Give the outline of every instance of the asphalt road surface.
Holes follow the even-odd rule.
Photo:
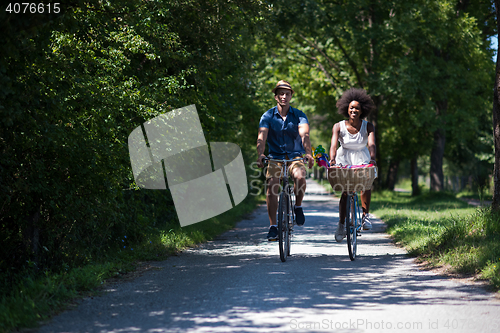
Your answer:
[[[358,242],[358,256],[354,262],[349,260],[345,240],[341,243],[334,242],[334,233],[338,217],[338,199],[322,192],[322,187],[308,181],[308,193],[303,205],[307,221],[303,227],[296,227],[291,249],[291,255],[285,263],[280,262],[277,242],[266,241],[268,222],[265,205],[258,208],[249,219],[241,221],[236,228],[197,248],[187,250],[162,262],[150,263],[155,267],[133,280],[109,285],[102,296],[82,299],[78,306],[55,317],[39,329],[39,332],[295,332],[500,332],[500,300],[480,286],[439,276],[432,272],[419,269],[412,258],[407,257],[404,250],[395,246],[384,232],[384,223],[375,221],[373,230],[363,233]]]

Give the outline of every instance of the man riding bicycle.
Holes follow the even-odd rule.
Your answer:
[[[280,80],[272,91],[277,104],[262,115],[259,125],[257,144],[258,158],[257,163],[258,167],[263,168],[264,153],[267,140],[269,151],[269,157],[275,159],[291,159],[305,155],[309,168],[313,168],[314,160],[311,153],[311,146],[309,136],[309,126],[307,116],[301,111],[290,106],[290,101],[294,92],[289,82]],[[277,240],[278,234],[276,219],[276,214],[278,206],[278,195],[280,191],[281,165],[273,163],[269,163],[266,174],[267,184],[266,200],[270,226],[268,240]],[[306,188],[306,170],[303,161],[299,160],[290,164],[289,173],[295,182],[294,190],[296,198],[295,211],[297,225],[303,225],[305,221],[303,210],[301,206]]]

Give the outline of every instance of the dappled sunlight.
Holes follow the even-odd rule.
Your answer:
[[[403,255],[378,256],[364,257],[352,262],[345,255],[341,257],[295,256],[285,263],[278,262],[276,257],[264,257],[248,260],[243,256],[235,258],[240,272],[235,274],[233,266],[214,258],[203,264],[204,254],[191,254],[167,260],[158,274],[185,282],[182,293],[169,291],[161,278],[142,278],[144,286],[157,283],[159,292],[158,299],[166,298],[156,306],[138,299],[145,307],[143,316],[149,319],[143,330],[167,332],[267,332],[286,332],[299,323],[318,322],[327,326],[318,327],[318,331],[348,320],[364,325],[378,323],[388,307],[402,313],[394,321],[408,318],[407,309],[411,307],[434,307],[441,304],[455,308],[458,314],[464,314],[464,307],[460,306],[464,298],[469,301],[487,301],[491,297],[473,292],[465,286],[450,284],[446,280],[427,272],[415,270],[410,264],[412,260]],[[404,319],[412,323],[427,324],[428,320],[434,320],[443,314],[438,311],[434,317],[430,312],[423,318]],[[206,274],[199,275],[199,279],[190,277],[190,273],[198,276],[201,266],[208,270],[217,270],[217,275],[211,278]],[[191,265],[179,267],[173,263],[186,261]],[[249,276],[252,272],[261,272],[258,276]],[[124,308],[132,304],[119,304]],[[497,303],[493,309],[500,310]],[[386,322],[392,318],[384,317]],[[115,331],[121,330],[115,325]]]
[[[358,241],[358,255],[354,262],[349,259],[345,240],[339,244],[333,239],[338,217],[338,204],[332,197],[329,202],[317,201],[304,201],[306,224],[302,227],[295,227],[290,256],[286,262],[280,262],[277,242],[268,242],[265,238],[268,226],[266,207],[262,206],[256,211],[254,219],[241,221],[234,229],[225,233],[216,239],[154,264],[158,268],[132,282],[108,288],[108,294],[98,300],[85,299],[79,309],[80,313],[98,311],[99,319],[88,325],[88,331],[111,332],[291,332],[351,332],[382,331],[390,325],[393,331],[416,332],[426,331],[440,321],[470,318],[470,312],[475,311],[475,319],[500,327],[500,323],[492,322],[490,313],[500,313],[500,303],[483,290],[466,284],[455,283],[428,271],[419,270],[403,249],[394,246],[384,231],[385,225],[375,218],[372,230],[363,232]]]

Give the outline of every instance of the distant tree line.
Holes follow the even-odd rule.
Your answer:
[[[311,0],[273,1],[274,28],[263,44],[267,57],[259,58],[259,68],[262,73],[262,80],[273,80],[278,77],[289,77],[297,87],[296,102],[316,120],[313,127],[320,128],[325,142],[329,142],[333,123],[342,119],[336,114],[335,103],[345,89],[352,87],[364,88],[371,94],[377,106],[377,112],[373,112],[369,119],[376,127],[378,162],[381,173],[376,186],[394,189],[402,161],[410,161],[414,195],[419,193],[418,180],[420,161],[427,161],[431,190],[440,191],[444,188],[444,169],[457,176],[473,176],[478,187],[487,187],[493,168],[493,147],[491,117],[492,83],[494,79],[493,51],[488,40],[496,33],[495,10],[492,1],[474,0],[438,0],[392,1],[365,0],[349,1]]]

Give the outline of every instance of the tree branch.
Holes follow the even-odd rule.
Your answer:
[[[336,70],[340,72],[341,71],[339,66],[327,55],[325,51],[320,48],[317,43],[313,43],[313,42],[309,40],[304,36],[300,33],[297,34],[312,47],[315,49],[327,60],[331,67],[335,68]]]
[[[303,53],[299,50],[296,50],[297,53],[308,59],[315,61],[318,64],[315,67],[319,68],[325,75],[332,86],[337,91],[337,87],[335,83],[334,79],[330,73],[327,70],[320,60],[316,56],[312,55],[307,55]],[[306,37],[301,36],[303,39],[307,41]]]

